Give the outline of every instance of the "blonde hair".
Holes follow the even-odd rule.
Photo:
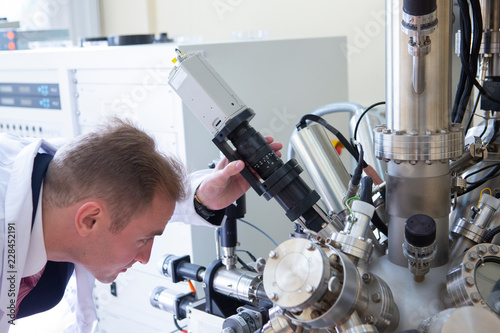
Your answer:
[[[92,132],[77,138],[59,150],[54,157],[48,168],[44,184],[44,197],[47,205],[58,207],[66,207],[86,198],[95,197],[103,200],[108,206],[113,217],[111,231],[116,233],[123,229],[134,215],[142,212],[150,206],[156,193],[162,193],[168,200],[177,201],[184,199],[186,195],[184,166],[174,156],[167,156],[159,152],[156,147],[155,142],[149,135],[130,124],[115,118]]]

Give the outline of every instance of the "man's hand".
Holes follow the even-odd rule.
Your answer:
[[[196,192],[197,196],[201,203],[211,210],[217,210],[225,208],[235,201],[248,190],[250,186],[240,173],[244,169],[245,163],[240,160],[228,163],[228,159],[224,157],[217,165],[214,172],[206,178],[198,188]],[[266,137],[267,142],[280,158],[281,156],[282,143],[273,143],[273,137]]]

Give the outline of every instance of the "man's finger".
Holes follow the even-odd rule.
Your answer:
[[[234,176],[235,175],[239,173],[243,170],[245,165],[243,161],[239,160],[238,161],[234,161],[228,164],[224,169],[224,174],[228,177]]]
[[[274,140],[274,138],[270,136],[266,136],[265,138],[268,144],[271,144]]]

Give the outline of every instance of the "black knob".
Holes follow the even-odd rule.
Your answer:
[[[436,0],[404,0],[403,5],[403,9],[407,14],[415,16],[421,16],[429,14],[435,11],[437,7],[436,4]]]
[[[425,247],[431,245],[434,241],[436,237],[436,224],[433,218],[427,215],[423,214],[416,214],[407,219],[405,226],[405,238],[408,243],[413,246],[418,247]]]

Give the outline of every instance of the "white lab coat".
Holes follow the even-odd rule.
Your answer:
[[[14,135],[4,133],[0,135],[0,275],[0,333],[8,332],[11,310],[15,306],[21,278],[32,274],[35,272],[26,272],[27,263],[31,237],[32,213],[31,177],[34,158],[38,152],[54,154],[63,141],[51,142],[40,139],[32,139],[20,138]],[[78,332],[93,332],[97,321],[92,295],[94,278],[83,266],[75,265],[75,270],[77,290],[77,298],[76,315]],[[191,184],[190,193],[185,201],[177,204],[171,221],[181,221],[197,225],[211,225],[195,213],[193,202],[194,190],[209,170],[194,173],[190,175]],[[12,260],[12,255],[15,251],[15,264]],[[15,238],[11,237],[15,229]],[[12,240],[15,240],[15,246],[12,246]]]

